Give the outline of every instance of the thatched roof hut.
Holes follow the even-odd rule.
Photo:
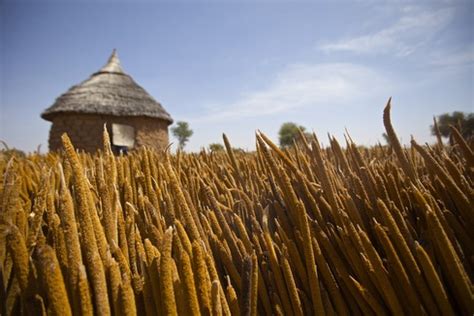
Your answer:
[[[165,147],[168,143],[168,127],[173,121],[168,112],[127,74],[123,70],[115,49],[106,65],[79,84],[72,87],[65,93],[58,97],[53,105],[44,111],[41,117],[53,123],[49,140],[50,150],[60,149],[60,137],[62,133],[67,132],[77,147],[91,152],[101,147],[101,136],[104,123],[109,127],[112,139],[112,143],[118,147],[124,146],[129,147],[144,145],[160,148]]]

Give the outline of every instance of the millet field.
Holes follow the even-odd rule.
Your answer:
[[[224,134],[225,152],[171,153],[142,148],[121,156],[113,155],[106,131],[103,151],[93,155],[77,152],[66,134],[62,137],[63,151],[44,155],[33,154],[26,157],[0,157],[0,315],[7,315],[320,315],[472,315],[474,311],[474,153],[467,141],[453,128],[453,143],[424,145],[412,140],[409,148],[402,147],[390,123],[390,102],[384,110],[383,119],[390,145],[360,148],[348,136],[343,145],[331,136],[327,147],[322,147],[316,136],[304,137],[290,149],[282,150],[262,133],[256,134],[256,152],[235,152]]]

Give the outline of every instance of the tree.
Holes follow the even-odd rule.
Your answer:
[[[450,113],[446,113],[438,116],[437,121],[438,128],[442,137],[450,137],[451,132],[449,126],[451,125],[457,128],[460,132],[464,138],[468,139],[474,136],[474,113],[465,113],[457,111]],[[430,127],[432,135],[436,135],[436,129],[434,125],[431,125]]]
[[[189,128],[189,124],[186,122],[182,121],[178,121],[175,127],[171,128],[171,130],[173,134],[173,136],[177,138],[179,143],[178,146],[179,150],[183,150],[190,137],[193,135],[193,131]]]
[[[298,125],[292,122],[287,122],[282,124],[279,131],[279,141],[280,145],[282,148],[286,148],[292,146],[294,142],[298,140],[300,136],[299,131],[297,130],[301,130],[305,135],[306,136],[305,132],[306,128],[302,126],[298,126]]]
[[[212,152],[217,152],[222,151],[224,150],[224,146],[222,144],[216,143],[211,143],[209,146],[209,150]]]

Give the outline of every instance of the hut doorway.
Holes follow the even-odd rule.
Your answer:
[[[133,149],[135,144],[135,131],[134,127],[128,125],[112,123],[111,126],[111,142],[113,151],[117,154],[121,154],[122,153],[126,154],[129,150]]]

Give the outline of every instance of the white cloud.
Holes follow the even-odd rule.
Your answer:
[[[241,98],[224,106],[219,107],[207,108],[208,112],[203,116],[189,120],[195,122],[211,121],[268,115],[279,113],[305,107],[314,106],[326,109],[332,105],[345,106],[368,97],[375,97],[387,93],[384,97],[388,97],[389,81],[371,68],[359,65],[346,63],[330,63],[326,64],[295,64],[289,66],[278,74],[273,82],[263,89],[244,94]]]
[[[433,53],[430,57],[431,60],[430,63],[435,66],[439,66],[443,67],[444,66],[448,67],[453,66],[464,66],[470,64],[474,64],[474,44],[470,44],[470,45],[454,51],[446,52],[441,52]]]
[[[343,51],[347,51],[362,54],[392,54],[401,57],[410,55],[418,48],[434,37],[439,31],[443,29],[453,20],[454,12],[453,8],[446,8],[435,10],[424,10],[418,7],[411,6],[407,6],[401,9],[401,17],[393,24],[372,33],[320,45],[319,49],[326,52]]]

